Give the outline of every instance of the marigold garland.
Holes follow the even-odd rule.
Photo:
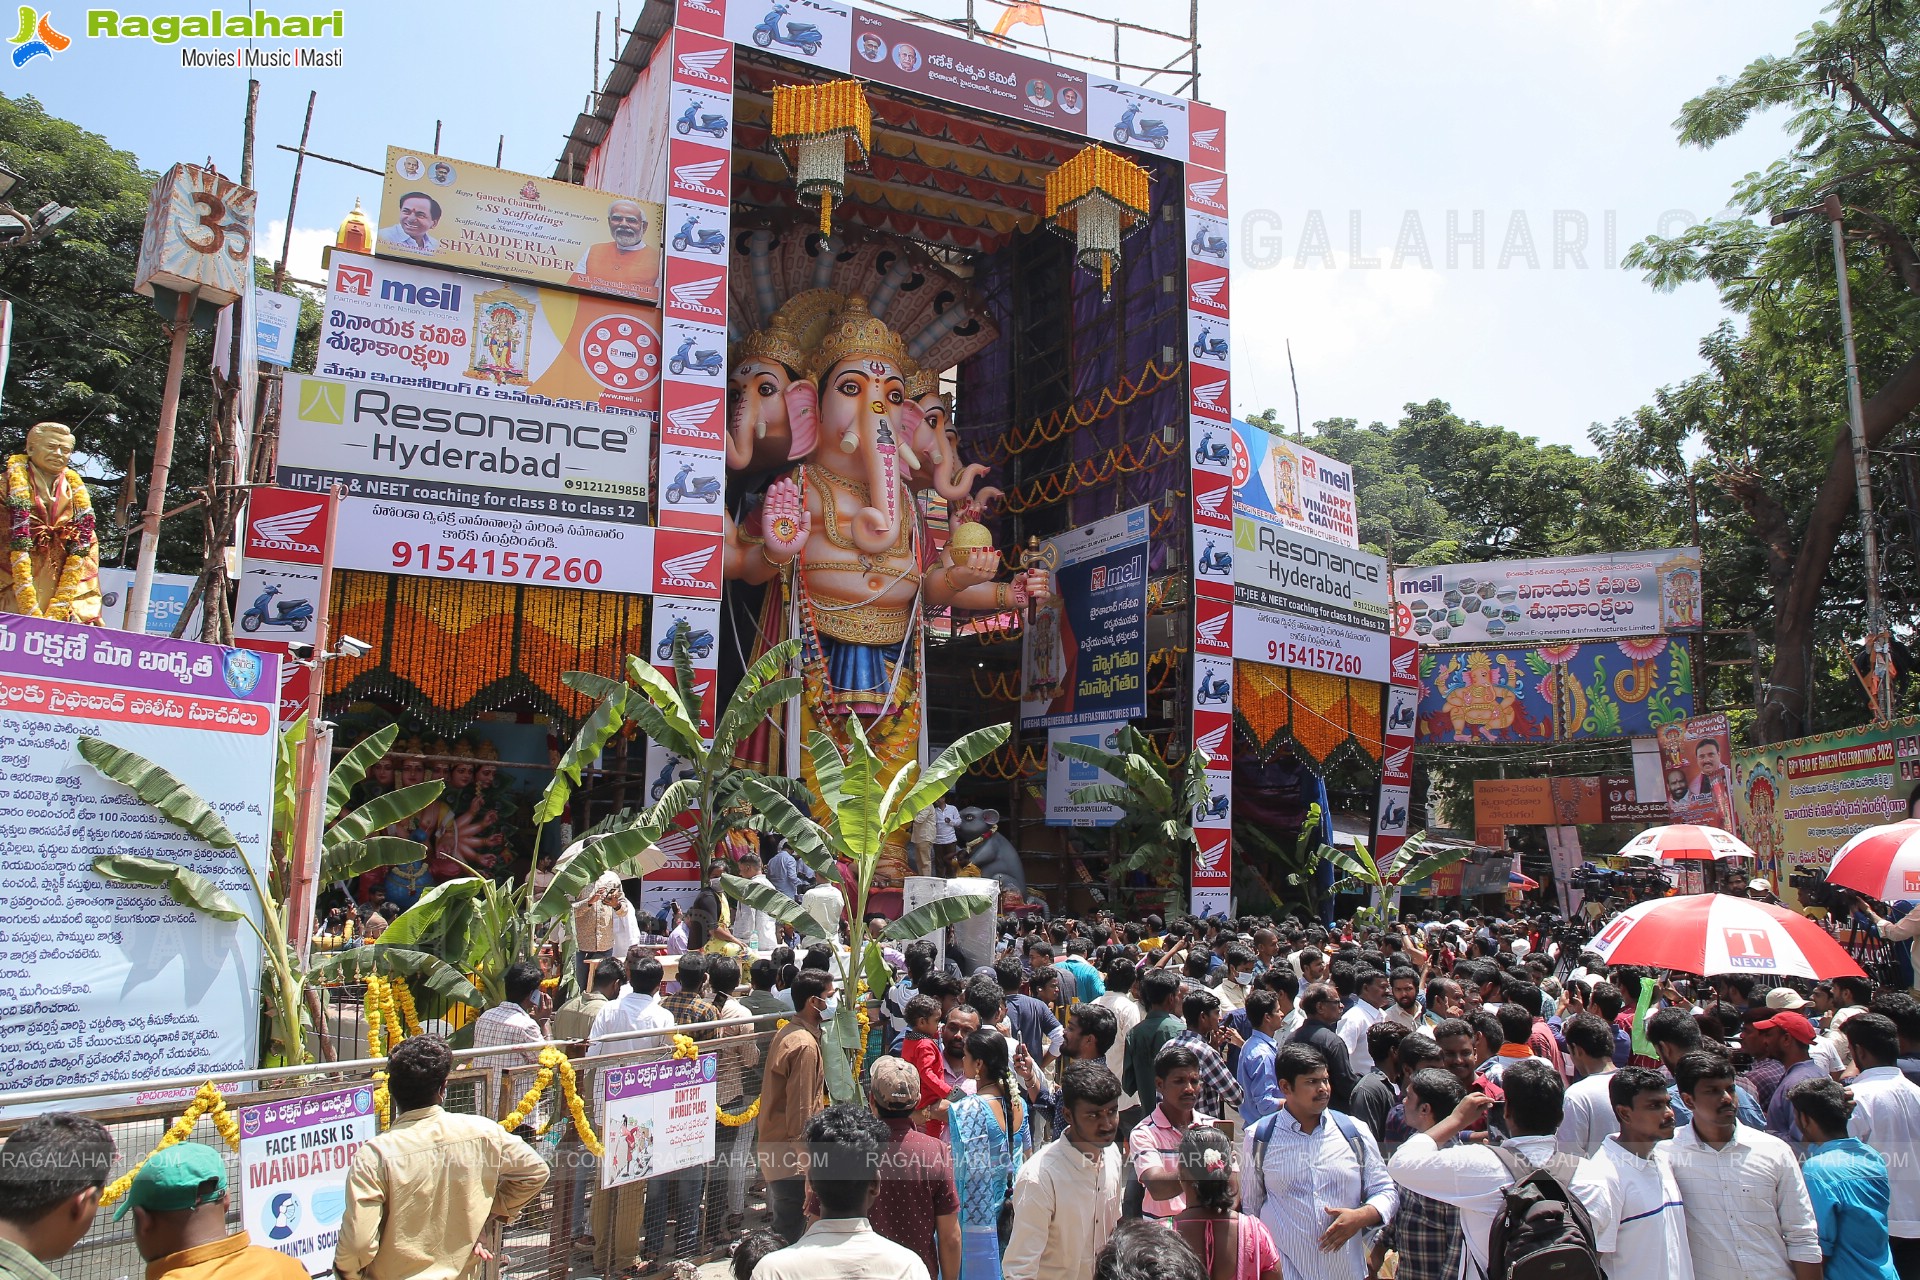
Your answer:
[[[23,453],[9,456],[7,464],[11,577],[17,607],[20,614],[62,621],[70,620],[72,602],[80,587],[89,550],[95,545],[95,523],[90,496],[82,478],[70,468],[63,472],[74,509],[55,595],[42,613],[32,572],[32,553],[36,541],[50,541],[58,528],[45,529],[37,540],[32,529],[33,506],[28,458]]]
[[[762,1097],[756,1097],[750,1105],[739,1113],[730,1113],[716,1105],[716,1120],[723,1127],[738,1128],[753,1122],[760,1112],[763,1094]]]
[[[673,1051],[671,1056],[675,1059],[692,1059],[698,1057],[698,1046],[692,1038],[683,1034],[676,1033],[672,1038]]]
[[[129,1190],[136,1175],[153,1156],[189,1138],[202,1115],[210,1115],[220,1137],[234,1150],[238,1151],[241,1136],[238,1122],[227,1109],[224,1099],[214,1084],[206,1081],[197,1091],[193,1101],[170,1126],[154,1149],[102,1192],[99,1202],[103,1208],[118,1202]]]

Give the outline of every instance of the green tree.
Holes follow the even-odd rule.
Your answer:
[[[1920,164],[1920,6],[1909,0],[1837,0],[1786,54],[1763,56],[1683,105],[1676,127],[1682,144],[1709,147],[1739,132],[1761,111],[1789,112],[1790,144],[1781,159],[1735,183],[1729,217],[1708,220],[1668,239],[1649,238],[1626,258],[1662,290],[1690,281],[1709,281],[1742,323],[1710,333],[1701,346],[1709,371],[1661,394],[1638,414],[1594,435],[1610,458],[1652,470],[1674,504],[1684,501],[1726,536],[1708,535],[1708,582],[1721,584],[1719,625],[1751,623],[1772,646],[1755,737],[1768,742],[1858,719],[1864,700],[1855,688],[1840,694],[1864,631],[1864,586],[1854,552],[1859,534],[1828,222],[1818,215],[1771,226],[1771,215],[1837,196],[1843,206],[1869,448],[1882,449],[1900,437],[1920,397],[1920,349],[1912,339],[1920,312],[1920,256],[1913,241],[1920,200],[1912,175]],[[1916,474],[1909,463],[1882,456],[1873,470],[1883,530],[1895,536],[1885,578],[1896,627],[1911,627],[1918,602],[1903,586],[1913,568]]]
[[[151,465],[153,436],[165,380],[169,342],[153,302],[131,291],[150,193],[158,175],[140,168],[132,154],[112,148],[106,140],[45,112],[36,99],[0,97],[0,161],[22,176],[14,198],[31,204],[54,199],[77,210],[48,240],[18,250],[0,250],[0,295],[15,305],[12,358],[0,411],[0,455],[17,451],[28,427],[40,420],[62,421],[74,428],[86,473],[106,480],[96,498],[106,560],[117,559],[121,531],[112,522],[113,503],[130,458],[141,475]],[[211,355],[211,333],[195,332],[189,343],[167,507],[178,505],[204,486],[211,387],[206,373]],[[168,521],[159,546],[162,569],[198,571],[202,558],[200,522],[191,518]]]

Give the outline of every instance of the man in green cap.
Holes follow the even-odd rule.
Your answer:
[[[130,1189],[113,1216],[116,1221],[132,1210],[134,1243],[147,1266],[144,1280],[301,1280],[305,1280],[306,1270],[295,1260],[272,1249],[250,1244],[247,1230],[227,1233],[228,1197],[224,1160],[214,1149],[197,1143],[182,1143],[154,1154],[134,1177]]]
[[[62,1258],[90,1229],[112,1164],[115,1148],[105,1128],[89,1118],[69,1113],[51,1113],[28,1120],[0,1146],[0,1280],[54,1280],[54,1275],[44,1264]]]

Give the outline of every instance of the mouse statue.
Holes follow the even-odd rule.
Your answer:
[[[1011,841],[996,831],[1000,817],[996,810],[969,806],[961,810],[957,831],[971,863],[984,876],[998,879],[1006,890],[1010,890],[1024,899],[1027,891],[1027,878],[1018,853]]]

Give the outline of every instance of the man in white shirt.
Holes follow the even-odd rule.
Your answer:
[[[910,1280],[930,1280],[927,1267],[916,1252],[883,1236],[873,1229],[866,1217],[880,1189],[879,1174],[892,1138],[886,1124],[864,1107],[846,1104],[826,1107],[807,1122],[808,1186],[818,1201],[820,1216],[793,1244],[761,1258],[751,1280]]]
[[[487,1048],[501,1046],[535,1044],[546,1038],[531,1011],[539,997],[542,974],[536,962],[522,960],[511,965],[503,976],[504,1001],[480,1014],[474,1024],[473,1048]],[[510,1068],[532,1065],[538,1057],[532,1049],[481,1055],[474,1060],[475,1066]]]
[[[1571,1065],[1575,1068],[1577,1080],[1566,1090],[1563,1119],[1556,1136],[1559,1150],[1584,1158],[1596,1154],[1606,1138],[1619,1131],[1609,1095],[1610,1078],[1615,1069],[1612,1057],[1614,1042],[1612,1027],[1595,1015],[1582,1013],[1568,1020],[1563,1027]]]
[[[1386,975],[1377,970],[1366,969],[1357,976],[1357,1002],[1339,1018],[1335,1030],[1347,1047],[1350,1064],[1356,1078],[1373,1070],[1374,1062],[1367,1045],[1367,1029],[1384,1018],[1384,1008],[1389,1002],[1389,984]]]
[[[1280,1050],[1275,1069],[1283,1107],[1247,1130],[1242,1168],[1243,1212],[1261,1219],[1278,1247],[1286,1280],[1363,1280],[1368,1273],[1365,1236],[1391,1221],[1399,1200],[1373,1135],[1350,1117],[1330,1109],[1332,1088],[1326,1056],[1309,1044],[1292,1043]]]
[[[1071,1063],[1064,1071],[1060,1104],[1067,1129],[1022,1165],[1012,1186],[1013,1227],[1002,1259],[1003,1280],[1045,1280],[1092,1275],[1095,1259],[1118,1221],[1122,1199],[1122,1163],[1113,1142],[1118,1133],[1119,1081],[1103,1063],[1084,1061]]]
[[[1674,1067],[1675,1080],[1691,1113],[1691,1122],[1677,1131],[1667,1153],[1683,1201],[1695,1280],[1821,1280],[1823,1268],[1818,1223],[1794,1153],[1785,1141],[1739,1121],[1734,1068],[1727,1058],[1703,1050],[1686,1053]]]
[[[777,923],[770,914],[741,901],[734,906],[732,930],[741,943],[758,952],[767,952],[778,946]],[[750,850],[742,853],[737,862],[740,877],[752,883],[775,888],[764,873],[759,853]]]
[[[1605,1140],[1596,1156],[1583,1162],[1571,1190],[1590,1214],[1599,1264],[1613,1280],[1694,1280],[1687,1220],[1666,1147],[1674,1132],[1674,1114],[1665,1076],[1646,1068],[1630,1067],[1617,1070],[1610,1079],[1610,1094],[1621,1130]]]
[[[664,1046],[666,1038],[658,1036],[640,1037],[628,1033],[669,1030],[676,1025],[673,1015],[657,1000],[656,993],[665,973],[657,957],[641,956],[634,959],[630,967],[629,982],[619,999],[606,1004],[596,1016],[589,1037],[588,1058],[626,1053]]]
[[[1435,1115],[1434,1100],[1444,1103],[1459,1095],[1460,1085],[1451,1073],[1434,1067],[1417,1071],[1409,1082],[1405,1103],[1406,1120],[1417,1132],[1402,1144],[1389,1163],[1389,1171],[1399,1187],[1457,1207],[1467,1249],[1463,1277],[1485,1276],[1489,1269],[1490,1239],[1494,1223],[1505,1207],[1505,1191],[1533,1169],[1548,1169],[1568,1188],[1575,1179],[1579,1158],[1559,1155],[1554,1134],[1561,1121],[1564,1090],[1557,1072],[1545,1060],[1531,1059],[1513,1064],[1503,1080],[1506,1119],[1513,1135],[1497,1147],[1483,1144],[1455,1144],[1454,1140],[1478,1124],[1494,1106],[1494,1099],[1478,1092],[1464,1096],[1446,1115]]]
[[[942,876],[954,875],[960,865],[957,827],[961,821],[960,811],[947,800],[936,802],[934,818],[933,849],[934,858],[932,874]]]
[[[1889,1232],[1894,1261],[1902,1276],[1914,1275],[1920,1266],[1920,1167],[1915,1166],[1920,1150],[1920,1088],[1907,1079],[1898,1066],[1899,1044],[1896,1024],[1881,1014],[1863,1013],[1850,1018],[1842,1029],[1860,1073],[1848,1083],[1855,1107],[1848,1126],[1849,1135],[1870,1144],[1886,1158],[1890,1189]]]
[[[1420,1000],[1420,979],[1417,970],[1403,967],[1393,971],[1389,978],[1390,1003],[1383,1009],[1385,1018],[1405,1026],[1411,1031],[1422,1030],[1423,1012]]]
[[[1112,1010],[1116,1024],[1116,1039],[1105,1056],[1105,1062],[1118,1080],[1124,1073],[1127,1034],[1142,1020],[1143,1012],[1133,993],[1136,977],[1136,967],[1132,961],[1122,957],[1110,961],[1104,976],[1107,990],[1092,1003]],[[1138,1095],[1122,1092],[1120,1106],[1123,1115],[1140,1107]]]

